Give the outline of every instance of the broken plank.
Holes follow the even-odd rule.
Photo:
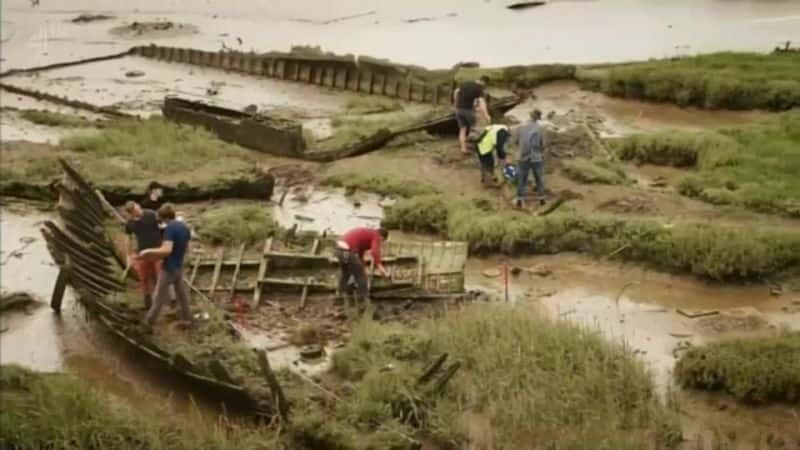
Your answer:
[[[231,284],[230,291],[232,297],[235,293],[240,272],[241,264],[244,254],[245,249],[245,245],[246,244],[242,243],[239,250],[237,261],[232,278]]]
[[[692,319],[702,317],[715,315],[719,314],[719,310],[692,309],[677,309],[678,313],[684,316]]]
[[[196,257],[195,258],[189,282],[190,285],[194,285],[200,264],[200,256]]]
[[[312,255],[316,255],[318,252],[320,244],[320,240],[319,238],[315,238],[313,243],[312,246],[311,253]]]
[[[268,267],[268,259],[266,255],[271,249],[272,245],[272,238],[265,239],[264,249],[262,254],[257,276],[257,280],[263,279],[265,277]],[[262,287],[261,283],[256,282],[255,284],[253,296],[252,307],[256,308],[259,304],[262,292]]]
[[[215,265],[212,279],[211,284],[209,288],[209,296],[213,297],[218,283],[221,270],[221,265],[223,258],[224,253],[224,249],[220,249],[218,252],[218,256],[217,261]]]
[[[310,277],[309,277],[303,287],[301,295],[301,300],[300,308],[301,310],[305,308],[309,290],[308,288],[309,284],[314,280]]]
[[[289,404],[286,399],[275,374],[271,368],[266,351],[262,349],[257,352],[259,365],[265,377],[271,391],[274,403],[282,421],[288,422]]]

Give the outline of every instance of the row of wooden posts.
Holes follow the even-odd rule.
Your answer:
[[[308,58],[290,55],[270,56],[234,51],[224,51],[214,52],[195,49],[151,45],[132,48],[132,53],[140,56],[173,62],[212,67],[251,75],[305,83],[368,94],[385,96],[409,101],[439,105],[450,104],[455,82],[442,84],[428,83],[411,80],[395,68],[377,64],[338,59]]]

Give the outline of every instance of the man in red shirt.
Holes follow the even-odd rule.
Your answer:
[[[377,230],[366,228],[355,228],[343,234],[337,242],[337,250],[336,255],[340,265],[341,273],[339,283],[339,296],[345,297],[351,276],[357,285],[356,301],[368,300],[367,275],[364,262],[364,254],[369,250],[375,267],[381,275],[388,274],[382,263],[380,253],[382,241],[388,237],[388,230],[381,228]]]

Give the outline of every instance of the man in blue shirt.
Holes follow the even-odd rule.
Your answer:
[[[142,251],[139,257],[147,259],[164,259],[159,275],[152,306],[145,317],[145,324],[152,326],[157,319],[162,307],[170,301],[169,291],[171,286],[174,288],[176,299],[179,305],[181,318],[187,326],[191,326],[191,318],[188,298],[183,280],[183,264],[185,255],[188,249],[191,233],[189,229],[185,223],[175,219],[175,211],[172,203],[166,203],[158,211],[159,219],[166,223],[162,242],[160,247]]]
[[[537,108],[530,113],[530,120],[518,128],[517,133],[517,144],[520,150],[517,174],[518,174],[518,189],[517,196],[515,200],[515,206],[519,208],[523,207],[528,181],[528,176],[532,171],[536,184],[537,197],[541,206],[545,204],[545,196],[543,170],[544,141],[543,136],[543,131],[539,123],[541,117],[541,113]]]

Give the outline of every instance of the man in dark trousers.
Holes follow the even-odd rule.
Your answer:
[[[150,261],[139,258],[138,253],[144,250],[159,247],[161,243],[161,236],[158,219],[155,211],[144,209],[136,202],[128,201],[124,207],[128,220],[125,226],[125,231],[129,236],[127,252],[128,258],[127,262],[137,273],[144,298],[145,307],[150,309],[152,301],[152,296],[161,265],[159,260]],[[134,247],[134,239],[136,244]]]
[[[184,259],[188,249],[191,236],[191,232],[185,223],[176,219],[174,207],[171,203],[165,203],[158,211],[158,218],[166,223],[163,240],[160,246],[142,251],[139,256],[147,260],[158,260],[163,259],[162,267],[156,284],[154,301],[145,318],[145,324],[151,326],[155,323],[162,307],[170,301],[169,288],[173,287],[180,309],[181,319],[187,327],[191,327],[191,319],[188,296],[183,278],[183,269]]]
[[[388,231],[383,228],[377,230],[368,228],[355,228],[345,233],[337,242],[337,250],[336,255],[340,265],[341,273],[339,283],[339,297],[346,297],[350,277],[354,279],[357,288],[356,295],[356,302],[369,300],[367,275],[364,262],[364,254],[369,250],[371,255],[374,266],[381,275],[388,275],[381,261],[381,245],[388,235]]]
[[[491,118],[489,114],[484,91],[485,86],[488,82],[488,76],[482,76],[479,80],[473,81],[467,81],[461,84],[454,93],[454,100],[455,114],[459,129],[459,141],[462,154],[468,154],[467,143],[467,137],[471,129],[475,127],[477,123],[477,116],[476,112],[481,114],[487,124],[491,123]]]

